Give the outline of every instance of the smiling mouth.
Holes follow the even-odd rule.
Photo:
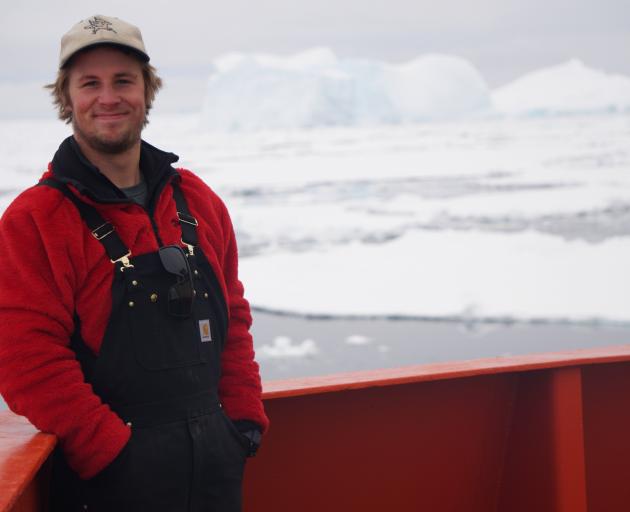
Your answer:
[[[119,112],[117,113],[103,113],[95,114],[94,118],[101,120],[117,120],[125,117],[129,114],[126,112]]]

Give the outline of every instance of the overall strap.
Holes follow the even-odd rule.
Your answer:
[[[116,232],[114,226],[109,222],[104,220],[94,207],[83,202],[76,197],[68,188],[65,184],[51,178],[47,178],[38,182],[38,185],[44,185],[58,190],[71,200],[79,212],[82,219],[90,229],[92,234],[103,246],[112,263],[121,263],[121,269],[133,267],[128,260],[131,255],[130,250],[126,247]]]
[[[198,240],[196,228],[198,226],[198,222],[190,213],[187,203],[179,185],[179,184],[174,181],[172,183],[173,191],[173,195],[176,205],[178,219],[180,223],[182,233],[182,237],[181,241],[188,247],[189,255],[194,255],[194,247],[198,245]]]

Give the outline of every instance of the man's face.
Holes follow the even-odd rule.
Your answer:
[[[131,56],[111,47],[99,47],[76,56],[71,64],[68,80],[69,109],[72,113],[72,122],[74,134],[79,143],[83,143],[99,153],[116,154],[126,151],[139,142],[146,115],[146,109],[144,91],[144,81],[140,62]]]

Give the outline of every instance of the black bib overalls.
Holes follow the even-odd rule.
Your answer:
[[[169,290],[177,281],[177,276],[167,272],[157,252],[131,257],[112,227],[90,206],[78,200],[67,188],[55,182],[46,182],[60,190],[75,203],[85,221],[113,261],[112,309],[98,358],[81,341],[79,321],[77,317],[72,343],[86,378],[98,396],[131,427],[132,434],[129,442],[114,461],[92,480],[82,481],[67,465],[59,449],[54,456],[51,496],[52,511],[94,510],[99,511],[241,511],[241,481],[249,443],[222,411],[217,391],[220,374],[220,358],[227,330],[227,312],[224,297],[210,264],[197,245],[196,220],[190,216],[180,188],[173,183],[174,195],[182,229],[182,241],[189,246],[186,254],[193,280],[195,295],[190,316],[183,318],[169,314],[168,304]]]

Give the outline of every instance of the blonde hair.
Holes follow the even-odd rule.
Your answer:
[[[69,74],[71,66],[71,59],[65,66],[59,69],[55,82],[45,85],[45,88],[50,90],[50,93],[53,98],[53,103],[56,107],[59,119],[68,124],[72,121],[72,112],[66,108],[70,102],[68,90]],[[158,91],[162,86],[162,80],[157,74],[157,70],[147,62],[140,62],[142,74],[144,82],[144,92],[146,109],[145,114],[145,126],[148,122],[148,114]]]

